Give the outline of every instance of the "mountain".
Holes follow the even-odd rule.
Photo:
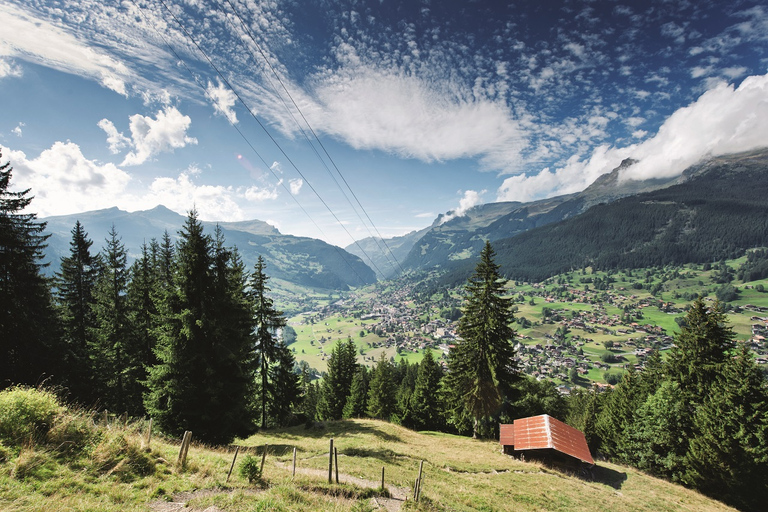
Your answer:
[[[599,269],[648,267],[672,264],[712,262],[740,256],[749,248],[768,246],[768,149],[711,158],[686,170],[673,184],[664,188],[619,199],[607,204],[597,204],[580,215],[508,238],[499,240],[494,243],[503,272],[511,278],[538,281],[569,269],[591,266]]]
[[[338,290],[375,282],[375,274],[360,258],[337,247],[315,239],[282,234],[273,226],[258,220],[239,222],[203,222],[207,232],[212,235],[217,225],[222,229],[227,246],[236,246],[247,268],[253,268],[258,256],[263,256],[267,264],[267,272],[270,277],[308,287]],[[70,215],[42,218],[47,224],[47,232],[51,234],[46,252],[46,261],[50,262],[49,272],[58,271],[60,258],[69,255],[71,235],[75,222],[79,219],[94,244],[92,248],[94,252],[100,250],[113,223],[126,248],[131,261],[140,255],[142,244],[149,243],[152,238],[160,240],[166,230],[175,241],[186,218],[161,205],[146,211],[128,212],[113,208]]]
[[[635,160],[627,159],[612,171],[598,178],[595,182],[582,192],[525,203],[517,202],[490,203],[474,207],[461,216],[441,215],[414,245],[402,263],[408,269],[450,268],[461,267],[465,261],[474,259],[479,253],[486,240],[494,241],[512,237],[530,230],[576,216],[599,204],[612,202],[623,197],[667,187],[677,182],[678,178],[641,180],[624,180],[620,178],[624,170],[635,164]]]
[[[379,279],[387,279],[399,274],[402,270],[401,264],[417,241],[423,237],[430,227],[411,232],[405,235],[386,239],[371,237],[359,240],[355,243],[345,247],[346,251],[359,257],[373,268]]]

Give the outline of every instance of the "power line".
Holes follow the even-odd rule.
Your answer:
[[[389,257],[390,254],[402,273],[404,270],[395,256],[389,248],[386,242],[364,207],[324,145],[296,102],[280,76],[255,38],[252,32],[241,16],[232,0],[226,0],[245,32],[251,40],[276,79],[316,141],[320,146],[327,157],[364,214],[370,224],[376,232],[378,238],[368,231],[372,238],[391,266],[395,269]],[[267,80],[286,109],[309,144],[357,215],[363,225],[368,229],[368,225],[364,221],[338,182],[322,157],[309,139],[304,129],[295,117],[277,89],[267,75]],[[387,250],[383,250],[379,244],[379,239],[383,243]],[[249,48],[248,50],[252,57],[257,60]],[[375,265],[369,256],[371,263]],[[355,242],[361,250],[363,249]]]
[[[268,168],[270,172],[278,182],[304,213],[323,236],[328,237],[299,201],[290,191],[279,177],[241,130],[227,117],[228,121],[263,164]],[[215,104],[215,99],[210,96],[206,87],[189,67],[184,60],[162,34],[151,22],[142,11],[142,8],[137,4],[137,0],[131,0],[134,5],[148,23],[152,25],[158,35],[177,59],[201,88],[206,96]],[[333,244],[329,244],[334,248],[342,259],[357,277],[362,286],[365,281],[347,259],[341,249]],[[260,123],[251,110],[243,101],[237,93],[223,77],[216,67],[211,63],[212,66],[227,84],[240,101],[264,130],[264,126]],[[163,6],[174,18],[185,33],[186,31],[172,12],[168,9],[163,0],[159,0]],[[199,50],[207,57],[197,44],[195,43]]]
[[[225,85],[234,93],[240,103],[244,106],[251,116],[257,123],[294,169],[302,178],[337,222],[358,247],[367,258],[371,259],[347,229],[335,213],[309,181],[294,162],[255,114],[237,91],[218,68],[210,57],[184,26],[178,18],[168,7],[164,0],[158,0],[173,18],[186,36],[204,57],[209,64],[216,72]],[[377,267],[376,269],[380,274],[381,272]]]

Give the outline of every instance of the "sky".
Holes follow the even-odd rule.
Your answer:
[[[529,1],[508,2],[477,0],[0,0],[0,151],[14,169],[12,186],[35,195],[29,210],[43,217],[116,207],[132,212],[161,204],[182,214],[195,207],[201,220],[264,220],[287,234],[315,237],[343,247],[368,236],[395,237],[430,225],[439,214],[461,215],[474,205],[499,201],[528,201],[577,192],[630,157],[640,162],[625,170],[622,180],[675,176],[704,157],[768,146],[768,4],[755,0]]]

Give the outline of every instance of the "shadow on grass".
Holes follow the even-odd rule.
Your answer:
[[[353,420],[341,420],[337,421],[316,422],[310,427],[303,426],[295,427],[281,431],[270,430],[264,431],[265,434],[282,439],[291,440],[305,438],[323,439],[326,438],[343,438],[344,436],[362,434],[369,435],[390,442],[401,442],[401,438],[383,429],[376,424]]]
[[[621,489],[624,483],[627,479],[627,473],[618,471],[602,466],[596,465],[591,470],[591,480],[595,482],[607,485],[617,490]]]

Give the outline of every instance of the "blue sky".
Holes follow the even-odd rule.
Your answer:
[[[370,235],[396,236],[429,225],[439,213],[459,215],[475,204],[506,200],[527,201],[581,190],[629,156],[641,162],[627,170],[624,179],[673,176],[705,156],[768,146],[768,7],[761,1],[543,1],[537,2],[377,0],[122,0],[0,0],[0,142],[4,161],[11,160],[16,188],[31,187],[35,197],[31,209],[44,217],[117,206],[133,212],[163,204],[183,214],[195,205],[203,220],[266,220],[285,233],[324,239],[343,247]]]

